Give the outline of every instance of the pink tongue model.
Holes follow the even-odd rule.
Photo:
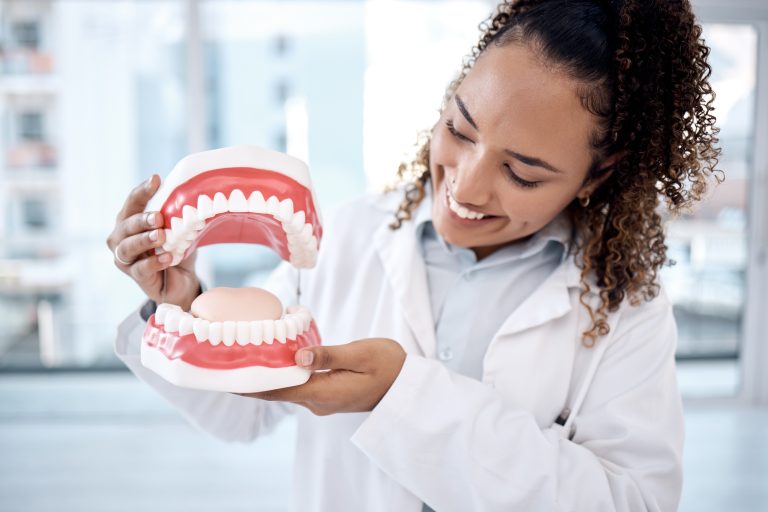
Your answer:
[[[283,305],[276,296],[268,291],[260,288],[229,288],[221,287],[209,290],[197,297],[191,305],[190,311],[195,317],[214,322],[232,321],[275,320],[282,318],[283,312]]]

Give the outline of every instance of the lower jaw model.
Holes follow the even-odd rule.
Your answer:
[[[307,168],[303,162],[285,154],[250,146],[237,146],[188,155],[176,165],[148,205],[146,211],[161,211],[165,222],[165,244],[156,252],[170,252],[173,256],[172,265],[177,265],[198,247],[218,243],[256,243],[270,247],[298,269],[314,267],[316,261],[322,227]],[[298,304],[285,308],[273,294],[257,288],[214,288],[198,296],[187,313],[174,304],[162,303],[148,321],[141,345],[141,363],[170,382],[183,387],[241,393],[263,391],[302,384],[308,380],[310,372],[295,365],[294,354],[300,348],[321,344],[319,333],[309,310]]]

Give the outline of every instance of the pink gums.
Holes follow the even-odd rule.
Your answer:
[[[312,223],[314,234],[319,243],[322,236],[322,228],[309,190],[294,180],[276,171],[242,167],[209,170],[197,175],[175,188],[161,208],[166,228],[171,228],[171,217],[183,217],[182,213],[184,205],[197,206],[197,199],[199,195],[205,194],[212,198],[216,192],[221,192],[228,198],[233,190],[240,189],[247,200],[252,192],[260,191],[266,200],[273,195],[282,200],[289,198],[293,201],[295,211],[305,211],[306,222]],[[208,219],[204,228],[185,253],[185,257],[197,247],[213,244],[226,243],[254,243],[271,247],[285,260],[289,260],[286,235],[280,222],[271,215],[245,212],[226,212]]]
[[[299,335],[295,340],[287,340],[285,344],[275,341],[271,344],[263,343],[259,345],[248,344],[244,346],[236,344],[228,347],[222,343],[215,346],[206,341],[198,342],[193,333],[181,337],[177,332],[169,333],[155,323],[155,318],[152,314],[147,324],[142,340],[149,346],[158,350],[170,360],[179,359],[194,366],[212,369],[233,369],[252,366],[259,366],[275,368],[295,366],[294,355],[298,349],[311,346],[320,345],[320,337],[315,322],[311,321],[309,330]]]

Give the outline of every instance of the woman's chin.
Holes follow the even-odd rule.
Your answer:
[[[478,240],[473,240],[473,237],[468,235],[464,230],[459,230],[453,229],[442,219],[433,219],[433,225],[438,235],[446,242],[456,247],[469,248],[476,244]]]

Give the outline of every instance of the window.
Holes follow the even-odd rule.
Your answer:
[[[13,24],[12,29],[13,36],[15,41],[19,47],[26,48],[32,50],[37,50],[40,45],[40,29],[38,22],[34,21],[21,21]]]
[[[276,55],[281,56],[288,54],[289,49],[289,38],[283,34],[278,34],[274,39],[274,50]]]
[[[45,367],[116,366],[110,343],[120,319],[143,300],[140,290],[114,268],[103,242],[128,191],[153,172],[164,174],[186,153],[185,24],[185,3],[177,0],[137,1],[132,0],[27,2],[0,2],[0,24],[3,47],[0,62],[6,75],[0,77],[0,111],[3,128],[0,134],[0,275],[5,286],[0,301],[1,316],[8,312],[19,320],[0,333],[0,367],[32,368]],[[47,73],[55,60],[56,76]]]
[[[276,133],[275,137],[274,148],[278,151],[285,152],[287,149],[287,137],[284,130]]]
[[[19,114],[18,126],[19,124],[19,139],[27,141],[39,141],[43,140],[43,114],[40,112],[23,112]]]
[[[34,198],[35,199],[25,199],[22,203],[22,225],[27,229],[35,231],[45,230],[50,228],[50,217],[47,203],[43,200]]]
[[[0,5],[0,72],[9,75],[41,75],[50,74],[53,70],[53,59],[49,52],[51,31],[49,22],[52,15],[52,2],[44,0],[4,0]]]
[[[290,86],[288,82],[284,80],[279,80],[275,87],[276,95],[275,93],[277,103],[282,105],[288,100],[290,93]]]
[[[668,242],[671,258],[677,263],[663,270],[662,274],[674,307],[679,332],[678,357],[681,361],[695,360],[704,362],[701,366],[719,365],[730,377],[723,378],[724,386],[720,393],[733,394],[738,390],[738,359],[741,353],[748,273],[749,232],[750,206],[748,198],[752,173],[755,132],[754,114],[756,106],[757,30],[750,24],[704,24],[704,37],[711,49],[709,62],[712,67],[711,83],[715,92],[715,113],[720,131],[720,141],[723,151],[718,167],[724,171],[726,181],[714,187],[709,196],[694,213],[673,221],[668,226]],[[709,389],[712,383],[700,382]]]

